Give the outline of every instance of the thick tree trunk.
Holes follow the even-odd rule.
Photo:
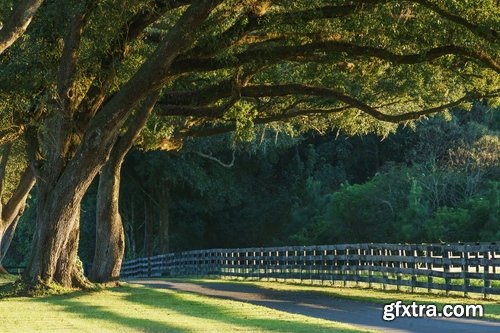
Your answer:
[[[142,107],[134,116],[126,133],[118,139],[111,153],[110,160],[102,167],[99,182],[97,199],[96,218],[96,241],[95,252],[92,269],[90,276],[92,281],[101,283],[118,281],[119,279],[122,261],[125,249],[125,238],[124,229],[121,216],[119,210],[119,198],[121,166],[126,155],[132,146],[133,142],[140,132],[152,111],[158,97],[158,93],[154,93],[147,98]]]
[[[97,198],[96,243],[94,259],[90,279],[95,282],[111,282],[119,279],[122,260],[125,248],[125,241],[124,230],[121,217],[119,211],[119,192],[121,163],[122,161],[112,157],[102,169],[99,180],[99,186]]]
[[[25,275],[28,283],[35,284],[39,283],[48,284],[54,282],[67,287],[73,287],[72,281],[73,275],[77,272],[76,261],[76,256],[78,248],[80,203],[85,191],[71,192],[60,189],[48,189],[46,185],[42,184],[39,188],[39,193],[37,205],[37,220],[30,261],[26,270]]]

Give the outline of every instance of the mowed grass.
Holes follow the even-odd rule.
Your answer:
[[[382,304],[386,304],[401,300],[404,304],[409,304],[414,301],[419,304],[434,304],[440,309],[446,304],[479,304],[483,305],[485,318],[496,320],[500,320],[500,300],[498,297],[494,299],[466,298],[459,296],[447,296],[442,293],[412,293],[393,290],[379,290],[370,288],[327,286],[329,285],[311,285],[278,282],[246,281],[225,280],[215,279],[189,279],[194,283],[198,282],[205,283],[218,283],[223,282],[231,284],[250,284],[260,288],[277,290],[301,293],[299,292],[318,293],[336,298],[341,298]]]
[[[10,283],[14,282],[17,278],[15,275],[5,274],[0,274],[0,286]]]
[[[84,292],[75,292],[63,295],[28,298],[17,297],[0,299],[0,332],[171,332],[326,332],[366,332],[347,325],[274,310],[241,302],[211,298],[190,293],[154,289],[132,285],[123,286],[100,291]]]

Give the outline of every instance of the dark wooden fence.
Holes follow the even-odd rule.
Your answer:
[[[470,293],[480,293],[484,295],[500,295],[500,243],[477,243],[473,244],[430,244],[412,245],[390,244],[363,244],[312,246],[301,247],[297,246],[267,248],[219,249],[200,250],[159,255],[152,257],[129,260],[122,265],[121,278],[171,276],[212,276],[242,278],[331,282],[347,284],[347,282],[365,283],[370,287],[374,284],[380,284],[385,288],[390,285],[396,286],[398,290],[403,286],[413,292],[416,288],[423,288],[427,290],[458,291],[466,296]]]

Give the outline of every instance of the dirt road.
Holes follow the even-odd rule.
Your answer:
[[[485,320],[449,318],[398,318],[390,322],[382,321],[382,305],[378,304],[341,299],[312,292],[290,292],[260,288],[249,284],[234,284],[219,282],[184,282],[141,279],[126,281],[130,283],[139,284],[154,288],[161,288],[198,293],[203,295],[240,301],[262,306],[290,313],[300,314],[308,316],[350,324],[358,327],[380,331],[394,333],[422,332],[427,333],[465,332],[470,333],[500,333],[500,322],[489,321]]]

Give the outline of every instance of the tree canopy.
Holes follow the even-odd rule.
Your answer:
[[[9,140],[32,120],[53,113],[54,103],[63,105],[74,120],[77,132],[85,132],[90,119],[97,114],[106,114],[123,122],[119,108],[134,106],[149,93],[162,89],[156,113],[163,116],[178,116],[191,119],[184,128],[177,126],[174,131],[195,135],[203,127],[217,125],[220,129],[245,129],[256,123],[296,119],[297,124],[308,127],[342,127],[350,132],[387,131],[389,127],[385,122],[399,122],[417,118],[483,97],[498,97],[499,64],[498,7],[494,0],[469,2],[457,1],[401,1],[374,0],[351,3],[340,1],[230,1],[198,2],[191,6],[189,1],[129,1],[117,7],[114,1],[85,1],[80,5],[70,2],[47,1],[25,37],[2,57],[2,85],[5,104],[3,114],[15,106],[18,115],[7,124],[2,124],[2,140]],[[173,49],[173,34],[180,36],[181,25],[191,40],[167,60],[161,53]]]

